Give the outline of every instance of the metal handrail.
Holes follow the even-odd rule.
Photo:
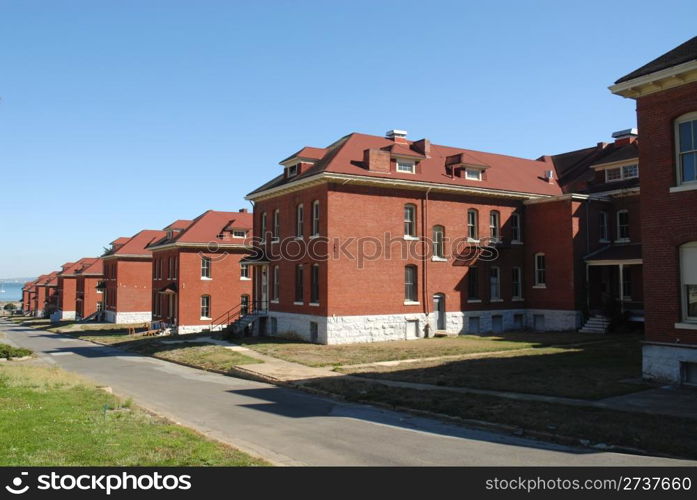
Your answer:
[[[267,301],[262,301],[251,301],[247,303],[240,303],[214,319],[210,323],[211,331],[214,327],[221,326],[227,326],[232,324],[239,320],[244,316],[252,314],[258,314],[268,311],[268,306]]]

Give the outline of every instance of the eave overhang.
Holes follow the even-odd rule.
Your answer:
[[[617,84],[611,85],[608,89],[613,93],[628,98],[635,98],[642,97],[657,92],[697,81],[697,60],[693,60],[672,67]]]

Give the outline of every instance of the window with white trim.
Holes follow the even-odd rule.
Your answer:
[[[280,291],[280,271],[279,266],[274,266],[272,274],[272,295],[271,299],[276,302],[279,301]]]
[[[249,265],[247,264],[242,263],[241,265],[240,263],[240,278],[243,279],[250,279],[249,270]]]
[[[608,213],[605,211],[601,211],[599,214],[599,241],[608,241],[609,237],[608,220]]]
[[[629,214],[628,210],[619,210],[617,213],[617,239],[621,241],[629,241]]]
[[[416,206],[412,204],[406,204],[404,207],[404,235],[407,236],[415,237],[416,233],[416,225],[415,221],[416,215]]]
[[[491,239],[496,240],[500,240],[500,213],[495,210],[490,212],[490,235]]]
[[[537,253],[534,257],[534,266],[535,286],[546,286],[546,259],[544,253]]]
[[[211,259],[205,256],[201,258],[201,278],[208,279],[212,278],[211,277]]]
[[[397,172],[415,174],[415,161],[411,160],[401,159],[396,159],[396,168]]]
[[[280,211],[279,209],[275,209],[273,213],[273,226],[272,241],[279,241],[280,237]]]
[[[511,275],[512,277],[512,299],[522,299],[522,269],[519,267],[513,267]]]
[[[265,242],[266,241],[267,221],[267,215],[264,211],[261,215],[260,234],[261,242]]]
[[[303,265],[296,265],[295,270],[295,303],[304,303],[304,274]]]
[[[677,120],[675,126],[677,162],[677,176],[678,184],[693,182],[697,182],[697,111],[683,116]]]
[[[418,295],[417,272],[417,267],[413,265],[406,265],[405,268],[405,293],[404,298],[405,302],[418,302]]]
[[[468,217],[467,221],[468,225],[468,237],[477,240],[478,238],[478,211],[475,209],[468,209]]]
[[[682,316],[684,321],[693,322],[697,322],[697,241],[686,243],[680,247],[680,268],[681,288]]]
[[[519,213],[513,213],[511,216],[511,223],[512,241],[517,242],[522,242],[521,218]]]
[[[500,268],[496,266],[492,266],[490,269],[489,283],[490,285],[490,300],[500,300],[501,296],[500,289]]]
[[[320,205],[319,200],[315,200],[312,204],[312,229],[311,236],[319,236],[320,230]]]
[[[482,179],[482,170],[473,168],[466,168],[465,171],[465,178],[469,180],[474,180],[481,181]]]
[[[435,225],[437,226],[433,226],[433,257],[441,259],[444,258],[444,227],[440,225]]]
[[[319,294],[319,283],[320,277],[318,264],[313,264],[311,268],[311,292],[310,303],[315,304],[319,304],[320,297]]]
[[[639,165],[635,164],[617,167],[609,168],[605,169],[605,178],[606,182],[612,182],[635,178],[639,176],[638,166]]]
[[[203,295],[200,299],[200,315],[201,319],[210,319],[211,310],[210,305],[211,307],[211,297],[208,295]]]
[[[304,220],[304,209],[303,204],[299,204],[296,208],[296,238],[303,238]]]
[[[233,230],[232,233],[233,238],[245,238],[246,236],[246,231],[244,230]]]

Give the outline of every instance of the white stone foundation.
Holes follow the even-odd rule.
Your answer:
[[[269,311],[266,327],[266,335],[273,335],[273,318],[277,323],[275,336],[286,337],[294,337],[323,344],[342,344],[386,341],[407,339],[407,326],[409,321],[417,322],[417,338],[432,336],[436,329],[436,317],[434,313],[427,315],[423,313],[384,315],[346,316],[332,316],[328,317]],[[471,334],[494,333],[512,330],[534,329],[537,324],[537,331],[560,331],[575,330],[580,327],[583,315],[578,311],[517,309],[508,310],[489,310],[446,313],[446,332],[457,334]],[[310,322],[317,322],[317,339],[311,339]]]
[[[141,323],[150,322],[152,319],[152,315],[150,311],[144,312],[116,312],[107,310],[105,313],[105,321],[110,323],[123,324]]]
[[[678,384],[683,382],[683,368],[682,363],[697,363],[697,346],[690,347],[645,343],[642,348],[642,368],[643,376],[648,379],[673,383]]]
[[[201,332],[205,330],[209,330],[212,332],[221,331],[225,325],[217,325],[212,327],[212,328],[208,325],[181,325],[174,328],[175,334],[190,334],[197,333]]]
[[[60,311],[60,310],[56,312],[56,313],[60,321],[73,320],[77,319],[76,318],[76,311]]]

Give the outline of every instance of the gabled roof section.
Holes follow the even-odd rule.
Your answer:
[[[82,258],[77,261],[67,266],[65,264],[63,267],[63,271],[58,274],[61,276],[73,276],[78,273],[81,269],[87,265],[91,264],[97,258]]]
[[[616,189],[620,187],[617,183],[603,184],[603,188],[590,186],[595,178],[595,172],[593,166],[617,162],[634,160],[639,161],[638,139],[631,142],[619,141],[611,144],[600,142],[596,146],[550,156],[556,172],[559,182],[564,192],[590,192],[605,189]],[[638,184],[638,179],[633,179],[630,184]]]
[[[147,247],[154,242],[162,238],[167,234],[163,231],[157,230],[142,230],[130,238],[122,245],[106,254],[105,256],[127,256],[150,257],[151,253]]]
[[[308,147],[307,146],[281,161],[280,164],[290,163],[291,160],[305,160],[316,161],[322,159],[325,155],[328,149],[324,148]]]
[[[188,244],[230,243],[244,245],[250,237],[253,221],[253,215],[246,212],[232,212],[208,210],[193,220],[184,230],[172,234],[171,239],[166,235],[151,244],[150,248],[173,244],[184,246]],[[225,233],[236,229],[243,230],[247,232],[247,238],[233,238]]]
[[[620,84],[632,80],[636,78],[667,69],[690,61],[697,60],[697,36],[696,36],[653,60],[619,79],[614,84]]]
[[[103,262],[101,258],[94,258],[84,264],[77,272],[77,274],[85,276],[86,275],[90,275],[99,276],[103,275]]]
[[[417,181],[423,183],[434,183],[488,190],[496,190],[552,196],[561,194],[561,190],[557,184],[548,182],[544,174],[551,166],[548,162],[439,145],[430,145],[429,157],[417,152],[413,141],[402,140],[398,143],[389,138],[357,133],[352,133],[342,138],[327,148],[324,156],[305,171],[298,175],[288,179],[280,175],[248,194],[248,198],[252,199],[261,193],[282,186],[302,181],[316,175],[325,173],[405,181]],[[420,160],[419,174],[412,174],[393,171],[381,172],[368,169],[364,162],[364,152],[369,149],[380,149],[384,150],[408,152]],[[485,181],[477,181],[451,175],[446,168],[446,159],[462,152],[471,164],[488,167]]]
[[[175,221],[164,228],[162,229],[166,231],[169,230],[184,230],[190,226],[192,222],[191,220],[185,220],[181,219]]]

